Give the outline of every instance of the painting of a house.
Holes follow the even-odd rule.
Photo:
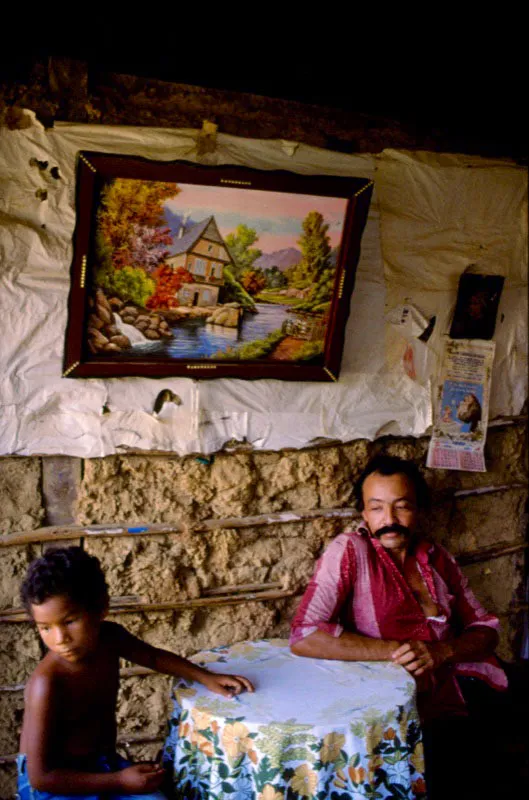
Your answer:
[[[182,225],[178,236],[169,250],[169,254],[166,260],[167,264],[174,269],[181,267],[187,270],[191,274],[193,281],[184,285],[179,291],[177,296],[180,303],[185,306],[215,306],[219,301],[219,294],[224,284],[223,270],[225,266],[232,265],[232,260],[213,215],[195,224],[186,231]]]

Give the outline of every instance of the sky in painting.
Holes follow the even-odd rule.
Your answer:
[[[340,244],[347,199],[304,195],[290,193],[184,184],[179,183],[180,193],[173,199],[167,200],[166,204],[171,211],[180,215],[187,212],[191,220],[198,222],[213,214],[223,238],[235,231],[237,225],[244,224],[256,230],[259,237],[254,246],[266,254],[290,247],[299,248],[298,241],[302,232],[302,221],[310,211],[320,211],[329,227],[328,233],[332,247]]]

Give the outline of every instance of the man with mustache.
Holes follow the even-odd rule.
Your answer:
[[[391,661],[404,667],[417,681],[419,714],[423,723],[445,718],[464,717],[467,713],[464,695],[466,681],[472,688],[483,681],[494,689],[507,689],[507,677],[492,653],[498,641],[498,619],[485,611],[468,587],[468,583],[452,556],[443,548],[419,535],[420,517],[429,507],[428,487],[415,464],[392,456],[378,455],[371,460],[357,482],[355,493],[364,522],[356,529],[342,533],[333,540],[320,559],[292,623],[290,643],[292,652],[301,656],[349,661]]]

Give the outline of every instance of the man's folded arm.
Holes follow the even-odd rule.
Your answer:
[[[349,535],[344,533],[334,539],[318,561],[315,572],[305,592],[292,624],[290,642],[292,652],[297,655],[314,658],[324,658],[338,660],[360,661],[391,660],[391,654],[398,646],[398,642],[371,638],[363,635],[345,631],[340,621],[340,615],[347,603],[351,601],[356,575],[356,563],[355,550]]]
[[[371,638],[360,634],[344,631],[336,638],[321,630],[316,630],[291,645],[291,649],[294,654],[307,657],[349,661],[387,661],[391,660],[393,652],[398,648],[400,643],[395,640],[387,640]]]

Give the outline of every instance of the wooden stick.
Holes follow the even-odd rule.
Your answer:
[[[211,589],[204,590],[203,595],[205,597],[220,595],[227,593],[234,593],[246,591],[253,591],[279,589],[284,585],[280,582],[279,582],[265,584],[259,583],[253,583],[238,585],[228,585]]]
[[[149,675],[161,675],[165,677],[171,677],[155,671],[146,667],[139,666],[131,667],[120,669],[119,673],[121,678],[138,677]]]
[[[281,599],[294,596],[295,592],[291,590],[277,591],[269,591],[246,593],[213,597],[207,597],[162,603],[133,603],[119,604],[119,598],[114,598],[110,610],[110,614],[139,613],[157,611],[169,611],[194,607],[199,607],[217,605],[229,605],[247,602]],[[29,617],[22,608],[3,609],[0,615],[0,623],[17,623],[29,621]]]
[[[333,519],[358,520],[362,517],[356,508],[331,508],[277,512],[246,517],[214,518],[190,525],[175,521],[171,523],[119,523],[111,522],[87,526],[76,525],[54,526],[39,528],[31,531],[0,535],[0,548],[18,545],[69,540],[73,538],[127,537],[165,535],[188,532],[193,533],[202,533],[229,528],[239,529],[309,521],[315,519]],[[528,487],[526,482],[453,491],[452,497],[477,495]]]
[[[477,495],[506,491],[511,489],[524,488],[528,486],[527,482],[523,483],[518,483],[498,485],[495,486],[477,487],[471,489],[457,490],[453,493],[453,497],[457,497]]]
[[[528,542],[518,542],[507,545],[490,547],[471,552],[462,553],[456,556],[456,560],[459,564],[464,565],[490,560],[523,550],[529,547]]]
[[[111,598],[110,605],[111,612],[116,614],[129,613],[138,613],[154,611],[177,610],[182,608],[237,604],[243,602],[261,601],[279,599],[294,596],[295,592],[288,590],[276,590],[282,584],[251,584],[207,590],[204,597],[163,603],[147,603],[139,602],[135,596],[128,596]],[[529,545],[525,542],[516,542],[511,544],[486,548],[472,552],[461,553],[455,558],[461,566],[493,559],[526,549]],[[0,623],[15,622],[24,622],[29,620],[25,611],[20,608],[3,609],[0,615]],[[250,587],[260,590],[250,592],[244,591]],[[229,590],[236,593],[224,594],[220,592]]]
[[[26,532],[17,532],[0,536],[0,548],[10,546],[78,538],[89,538],[158,535],[165,535],[186,532],[201,533],[228,528],[245,528],[307,521],[313,519],[359,519],[361,514],[354,508],[331,508],[305,511],[289,511],[243,517],[211,519],[189,526],[179,522],[169,523],[110,523],[82,526],[77,525],[45,527]]]

